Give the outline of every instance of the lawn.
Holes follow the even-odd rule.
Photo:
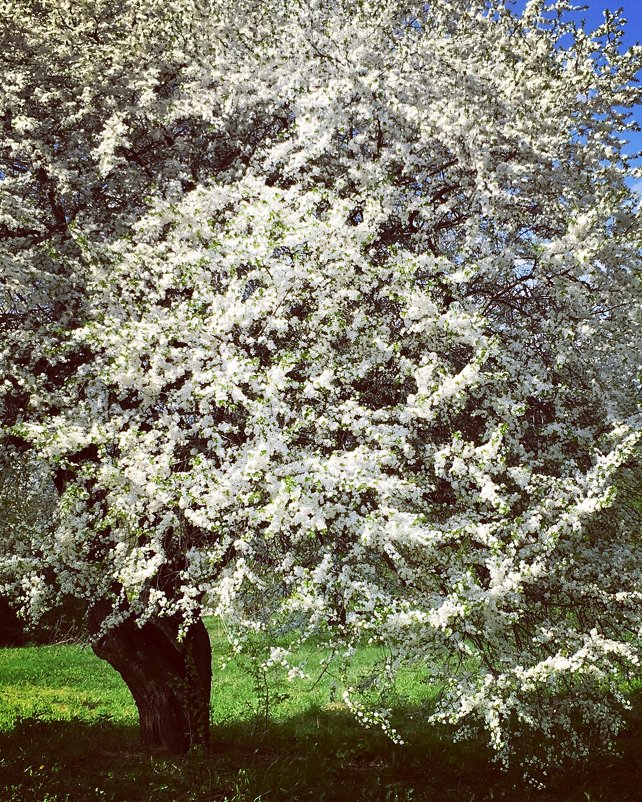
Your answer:
[[[337,699],[334,676],[328,672],[319,678],[322,653],[310,647],[299,655],[307,664],[311,679],[272,685],[267,711],[265,689],[243,662],[231,660],[223,634],[214,620],[209,622],[214,654],[212,751],[174,760],[142,752],[138,745],[136,708],[120,677],[85,646],[67,645],[0,650],[0,802],[144,802],[204,801],[221,802],[323,801],[432,800],[443,802],[481,802],[486,800],[603,801],[642,800],[642,700],[635,702],[629,730],[621,736],[621,756],[592,762],[572,773],[555,776],[544,793],[521,785],[518,775],[504,775],[489,763],[483,744],[452,745],[448,731],[422,726],[422,712],[430,703],[434,692],[417,674],[400,677],[405,704],[397,713],[408,743],[397,747],[379,732],[363,730]],[[373,650],[363,649],[352,671],[357,675],[367,670],[375,655]]]

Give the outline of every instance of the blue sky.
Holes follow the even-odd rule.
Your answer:
[[[575,19],[586,19],[588,29],[597,27],[603,21],[603,11],[607,9],[615,11],[621,8],[628,23],[625,44],[632,44],[642,41],[642,0],[578,0],[573,4],[579,6],[584,5],[588,7],[586,11],[573,13]],[[516,6],[519,10],[524,7],[526,0],[517,0]]]
[[[578,20],[584,19],[588,30],[595,29],[603,20],[603,11],[607,9],[614,11],[623,8],[623,15],[628,22],[625,30],[624,45],[629,46],[636,43],[642,43],[642,0],[575,0],[574,5],[584,5],[588,6],[587,10],[580,12],[574,12],[573,17]],[[631,143],[627,149],[631,152],[642,151],[642,133],[628,135]],[[642,107],[639,107],[635,115],[638,122],[642,126]],[[515,8],[520,9],[525,5],[525,0],[517,0]]]

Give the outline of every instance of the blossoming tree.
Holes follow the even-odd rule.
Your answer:
[[[95,652],[119,670],[137,700],[144,744],[180,751],[208,740],[211,657],[201,614],[205,601],[241,633],[264,629],[267,620],[351,645],[369,637],[389,648],[389,672],[408,662],[422,665],[445,690],[433,719],[486,730],[499,756],[505,759],[523,738],[560,753],[560,734],[587,724],[607,744],[619,728],[620,679],[639,665],[642,544],[613,489],[618,470],[635,456],[639,417],[640,238],[638,201],[626,182],[635,173],[622,149],[631,107],[639,101],[640,49],[620,52],[622,21],[612,15],[592,34],[563,21],[566,3],[531,0],[520,15],[500,0],[319,0],[311,3],[141,0],[71,2],[22,0],[2,5],[2,64],[7,86],[1,112],[2,430],[4,448],[35,454],[58,492],[57,525],[17,539],[0,560],[1,585],[33,619],[65,595],[86,599]],[[346,699],[367,721],[387,720],[347,692]],[[575,734],[563,742],[577,755],[584,748]]]

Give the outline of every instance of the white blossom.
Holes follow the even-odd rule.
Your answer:
[[[560,753],[585,754],[572,722],[580,719],[608,745],[618,730],[621,679],[640,668],[641,541],[614,486],[635,457],[640,427],[640,302],[639,199],[626,185],[633,172],[620,137],[631,125],[621,111],[639,103],[640,49],[625,52],[565,22],[564,3],[529,2],[521,16],[498,2],[459,0],[307,3],[131,0],[77,5],[68,20],[53,2],[0,3],[14,39],[0,50],[5,87],[0,128],[0,271],[2,437],[43,459],[60,485],[59,521],[19,555],[0,555],[0,585],[36,617],[60,594],[114,601],[113,626],[125,601],[139,622],[177,614],[188,625],[207,604],[233,628],[239,650],[250,633],[273,630],[329,636],[340,651],[372,638],[394,654],[394,666],[421,662],[444,691],[433,719],[484,731],[502,761],[535,739],[552,763]],[[344,698],[359,719],[398,738],[385,705],[367,704],[353,688]],[[297,675],[287,653],[276,643],[265,660]]]

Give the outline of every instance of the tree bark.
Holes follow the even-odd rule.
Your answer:
[[[201,619],[191,625],[182,641],[178,640],[179,621],[175,618],[156,618],[148,621],[139,627],[131,616],[92,642],[92,647],[96,655],[110,663],[120,674],[134,697],[139,712],[141,741],[145,748],[176,754],[185,754],[193,745],[209,745],[210,694],[211,690],[211,647],[208,633]],[[92,609],[89,616],[90,632],[96,637],[104,619],[111,611],[110,602],[98,602]]]

